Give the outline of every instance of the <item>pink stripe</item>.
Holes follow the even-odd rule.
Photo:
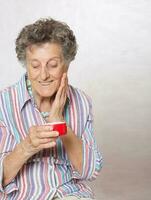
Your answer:
[[[12,98],[14,113],[14,115],[16,119],[15,122],[16,120],[17,125],[21,135],[22,135],[23,138],[27,137],[26,136],[26,134],[22,125],[22,122],[21,117],[19,111],[20,110],[15,108],[19,107],[19,105],[17,95],[15,91],[16,90],[12,90]]]

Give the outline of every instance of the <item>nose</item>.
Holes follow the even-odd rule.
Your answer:
[[[49,72],[46,66],[45,66],[41,68],[40,75],[41,80],[46,80],[49,76]]]

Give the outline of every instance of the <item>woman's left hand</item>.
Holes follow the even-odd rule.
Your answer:
[[[67,96],[67,92],[68,82],[67,73],[64,73],[61,80],[60,86],[57,92],[53,103],[52,102],[52,106],[50,112],[50,116],[48,118],[48,122],[64,121],[63,112],[66,101]]]

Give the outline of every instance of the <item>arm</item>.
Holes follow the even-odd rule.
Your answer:
[[[90,109],[88,118],[86,124],[85,129],[82,135],[83,147],[83,168],[82,177],[80,178],[87,180],[94,180],[99,173],[102,167],[103,161],[102,156],[97,145],[94,134],[93,125],[92,108],[90,105]]]
[[[4,159],[3,162],[3,171],[2,186],[4,187],[10,183],[15,177],[26,161],[32,156],[36,153],[43,149],[48,148],[54,147],[56,145],[55,141],[58,134],[57,132],[51,131],[50,126],[34,126],[30,128],[28,136],[18,144],[15,147]]]
[[[12,180],[13,179],[14,179],[18,172],[22,167],[24,163],[28,160],[29,156],[27,156],[22,147],[22,146],[24,142],[23,140],[22,142],[16,145],[14,150],[8,154],[5,158],[3,162],[3,180],[2,184],[4,187],[9,184]]]
[[[97,146],[93,130],[93,125],[92,108],[90,103],[89,112],[89,116],[88,116],[84,131],[82,134],[82,138],[81,139],[76,136],[72,131],[67,133],[67,136],[63,136],[61,137],[66,150],[69,158],[71,162],[72,166],[73,178],[79,179],[90,180],[90,181],[96,178],[102,167],[102,156]],[[69,133],[70,136],[68,136]]]
[[[0,194],[1,192],[4,193],[10,193],[8,192],[13,191],[17,189],[17,187],[15,183],[15,180],[12,180],[8,187],[3,187],[3,180],[4,168],[3,166],[5,158],[8,156],[11,151],[15,148],[16,142],[13,135],[11,134],[10,133],[5,125],[2,125],[4,124],[0,122]]]
[[[80,173],[82,172],[82,140],[76,136],[74,132],[72,131],[70,127],[67,127],[67,133],[66,135],[61,137],[63,143],[70,161],[75,169]],[[48,119],[48,122],[59,121],[65,121],[63,115],[64,106],[66,101],[68,84],[67,75],[68,74],[64,73],[61,80],[60,86],[58,90],[50,112],[51,114]]]
[[[82,134],[82,138],[77,137],[75,133],[68,127],[67,131],[67,135],[61,137],[64,146],[72,166],[73,176],[74,178],[87,179],[94,179],[100,170],[102,166],[102,158],[95,141],[92,125],[93,123],[92,112],[92,108],[91,104],[87,98],[89,110],[87,120],[85,125],[84,126],[85,128]],[[52,106],[51,112],[51,116],[49,116],[49,122],[58,121],[64,121],[63,114],[63,109],[65,104],[66,96],[66,91],[68,86],[66,73],[65,75],[63,75],[61,83]]]
[[[71,161],[72,164],[74,169],[76,169],[81,175],[82,173],[82,162],[83,158],[82,153],[82,140],[76,136],[74,132],[72,131],[70,127],[67,127],[67,133],[66,135],[61,137],[63,144],[65,148],[70,161]]]

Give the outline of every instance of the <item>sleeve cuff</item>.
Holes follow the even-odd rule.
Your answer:
[[[81,174],[73,168],[73,167],[71,164],[72,170],[72,177],[76,179],[87,180],[91,181],[95,179],[98,175],[102,167],[103,160],[101,155],[97,149],[95,149],[87,143],[84,140],[83,143],[83,159],[82,172]]]
[[[83,150],[83,158],[82,171],[81,175],[78,171],[77,172],[71,164],[72,172],[72,177],[76,179],[86,180],[90,178],[91,178],[91,177],[95,170],[95,164],[94,166],[95,160],[95,156],[91,147],[89,147],[87,143],[83,141],[82,152]]]
[[[6,153],[4,154],[0,154],[0,193],[3,193],[8,194],[16,190],[18,190],[18,188],[16,184],[16,180],[14,178],[8,185],[7,184],[4,188],[2,184],[3,180],[3,164],[4,158],[5,158],[7,154]]]
[[[88,180],[91,179],[91,178],[93,175],[95,171],[95,165],[96,161],[95,156],[95,151],[89,144],[84,141],[83,142],[83,160],[82,175],[82,179]]]

